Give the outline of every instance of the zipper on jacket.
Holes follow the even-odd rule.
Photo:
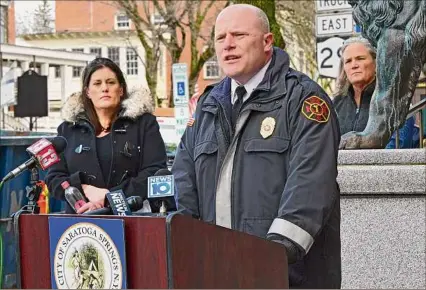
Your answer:
[[[113,167],[114,159],[114,145],[115,141],[113,133],[114,132],[113,127],[114,129],[114,122],[111,126],[111,130],[109,134],[113,134],[111,136],[111,161],[110,168],[108,176],[106,183],[106,187],[109,187],[111,176],[112,171]]]
[[[356,127],[358,123],[359,116],[359,112],[360,110],[358,106],[356,109],[356,113],[354,121],[354,124],[352,128],[352,131],[356,131]]]
[[[128,174],[128,170],[126,170],[122,176],[118,184],[117,185],[122,183],[126,178]]]

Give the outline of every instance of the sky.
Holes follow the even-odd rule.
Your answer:
[[[16,0],[14,1],[15,13],[16,25],[18,26],[19,24],[19,20],[23,20],[25,19],[29,27],[31,26],[33,11],[40,5],[42,1],[28,1]],[[52,8],[52,15],[54,19],[54,17],[55,1],[49,1]],[[17,26],[17,31],[19,28],[19,26],[18,28]]]
[[[27,12],[30,12],[36,9],[37,7],[42,1],[29,1],[15,0],[14,3],[15,10],[15,14],[19,14]],[[54,9],[55,5],[55,1],[48,1],[50,2],[50,6]]]

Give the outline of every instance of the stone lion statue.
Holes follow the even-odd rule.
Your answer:
[[[393,132],[404,124],[419,77],[423,66],[426,62],[426,0],[348,0],[353,9],[354,20],[362,27],[362,35],[370,41],[377,49],[377,58],[376,87],[371,102],[368,122],[363,132],[350,132],[342,136],[340,149],[384,148]]]

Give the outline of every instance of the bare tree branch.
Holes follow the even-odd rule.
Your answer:
[[[131,20],[134,25],[136,32],[136,34],[141,43],[144,48],[145,53],[143,63],[145,67],[146,73],[145,73],[148,86],[153,96],[155,105],[158,105],[157,90],[157,74],[160,42],[153,31],[149,16],[145,19],[141,17],[138,11],[138,3],[134,0],[118,0],[117,3],[121,9],[123,9],[126,14]],[[140,59],[142,59],[137,52],[137,51],[132,44],[131,46],[134,50]],[[150,8],[143,6],[146,12]]]
[[[134,25],[138,37],[145,50],[144,62],[146,70],[147,81],[153,95],[156,87],[157,77],[158,61],[160,49],[160,44],[164,45],[170,55],[172,63],[178,63],[187,44],[187,38],[190,37],[190,49],[191,54],[189,75],[190,80],[189,85],[191,95],[198,78],[199,72],[201,71],[206,61],[214,55],[214,47],[213,36],[214,30],[213,25],[206,25],[206,18],[209,13],[213,9],[215,1],[167,0],[137,1],[133,0],[118,0],[117,4],[128,16]],[[162,17],[163,22],[159,24],[151,21],[155,14]],[[208,48],[200,52],[199,50],[200,44]],[[172,91],[168,92],[170,97],[169,104],[173,105],[171,97]],[[228,6],[230,1],[224,2]]]

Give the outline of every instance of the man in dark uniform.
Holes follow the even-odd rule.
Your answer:
[[[336,180],[338,147],[340,137],[337,119],[328,96],[318,85],[305,75],[290,68],[288,54],[282,50],[273,47],[273,36],[270,32],[268,20],[264,12],[253,6],[240,4],[227,7],[217,17],[215,29],[215,47],[219,63],[226,76],[220,83],[207,88],[199,100],[193,121],[188,126],[179,145],[172,170],[176,181],[178,208],[186,213],[205,221],[265,238],[282,244],[286,248],[289,261],[289,281],[291,287],[312,288],[341,288],[340,224],[340,195]]]

